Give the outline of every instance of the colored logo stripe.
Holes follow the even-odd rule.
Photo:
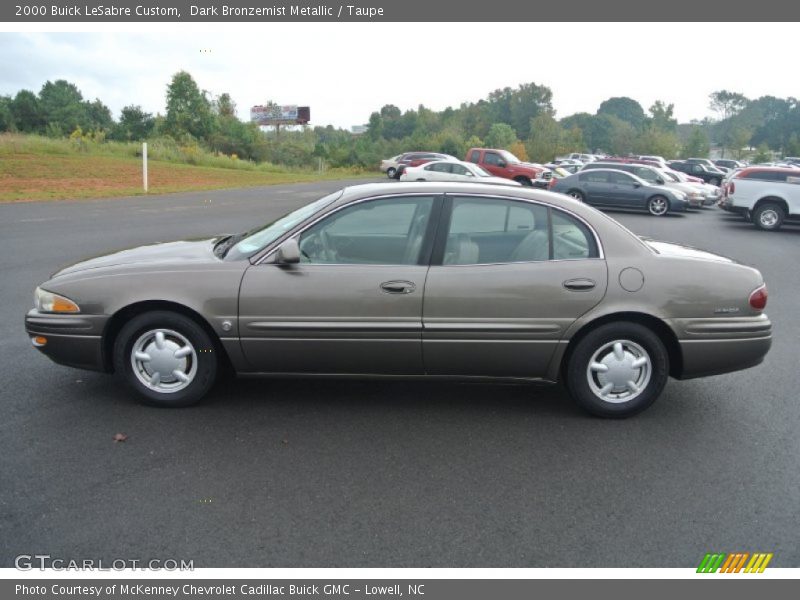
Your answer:
[[[773,553],[732,553],[728,554],[720,553],[707,553],[704,557],[697,569],[696,573],[714,573],[718,571],[721,573],[740,573],[744,567],[744,573],[763,573],[769,563],[773,557]]]

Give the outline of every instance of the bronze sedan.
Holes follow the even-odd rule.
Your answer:
[[[248,375],[407,377],[564,382],[573,398],[590,413],[608,417],[629,416],[646,408],[659,396],[669,376],[684,379],[740,370],[760,364],[771,345],[771,323],[763,312],[768,294],[759,271],[714,254],[669,243],[639,238],[610,217],[569,197],[544,191],[467,183],[366,184],[338,191],[261,228],[239,235],[148,245],[91,259],[60,270],[36,290],[36,305],[24,322],[33,345],[59,364],[120,374],[149,404],[181,407],[201,400],[222,370]]]

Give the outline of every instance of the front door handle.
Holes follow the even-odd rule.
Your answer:
[[[596,286],[596,282],[590,279],[586,278],[577,278],[564,281],[562,285],[567,289],[573,291],[588,291],[592,289]]]
[[[384,292],[394,294],[409,294],[415,291],[416,286],[413,282],[402,280],[394,280],[381,283],[380,287]]]

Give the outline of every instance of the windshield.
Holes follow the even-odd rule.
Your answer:
[[[480,177],[492,177],[492,175],[479,166],[477,165],[471,165],[476,175]]]
[[[296,210],[267,225],[249,232],[232,249],[237,253],[244,256],[250,255],[263,248],[277,239],[283,234],[315,213],[332,203],[342,195],[343,189],[335,192]]]
[[[667,171],[661,171],[660,173],[665,176],[670,180],[674,182],[679,182],[681,181],[679,177],[677,175]]]
[[[507,163],[520,163],[521,161],[514,155],[510,152],[505,150],[500,150],[499,152],[503,158]]]

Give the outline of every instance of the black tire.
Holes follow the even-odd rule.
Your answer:
[[[647,204],[647,209],[650,214],[654,216],[661,216],[665,215],[669,212],[670,206],[669,200],[664,196],[660,195],[656,195],[648,199]]]
[[[641,412],[652,404],[662,392],[669,374],[669,357],[663,342],[653,331],[642,325],[622,321],[603,325],[593,330],[580,340],[570,355],[566,370],[566,386],[571,396],[580,407],[596,416],[610,418],[625,418]],[[639,391],[635,393],[620,381],[630,375]],[[600,372],[589,367],[597,362],[613,368],[610,372]],[[636,361],[644,357],[650,362],[647,366],[633,367]],[[617,362],[616,341],[622,346],[623,359]],[[608,385],[613,385],[603,396],[601,391]]]
[[[520,176],[513,179],[522,185],[528,187],[532,187],[533,185],[532,181],[528,178],[523,176]]]
[[[389,179],[391,179],[395,178],[396,168],[392,167],[391,167],[387,169],[386,174]]]
[[[185,407],[199,402],[209,390],[216,379],[218,368],[218,361],[212,340],[202,327],[189,317],[171,311],[152,311],[134,317],[120,331],[114,343],[113,358],[115,369],[138,394],[139,401],[152,406],[163,407]],[[156,382],[155,387],[162,386],[162,392],[147,386],[143,380],[151,374],[146,363],[139,361],[134,357],[134,347],[146,343],[152,333],[152,342],[144,350],[148,348],[155,352],[168,353],[174,349],[185,350],[188,346],[193,352],[181,359],[167,356],[166,361],[169,369],[176,360],[182,365],[180,369],[189,382],[175,381],[170,384],[169,379],[175,377],[168,373],[163,382]],[[163,349],[157,349],[156,334],[159,330],[162,334],[161,343]],[[157,362],[148,354],[144,351],[146,361]],[[158,360],[163,360],[164,353]],[[171,391],[169,385],[175,386]]]
[[[419,178],[415,180],[418,182],[423,182],[427,181],[423,178]]]
[[[584,194],[581,190],[573,189],[568,191],[566,195],[570,196],[579,201],[585,203],[586,199]]]
[[[756,227],[762,230],[769,231],[775,231],[781,228],[786,216],[785,211],[781,205],[775,202],[764,202],[757,207],[753,212],[752,216],[752,220]]]

